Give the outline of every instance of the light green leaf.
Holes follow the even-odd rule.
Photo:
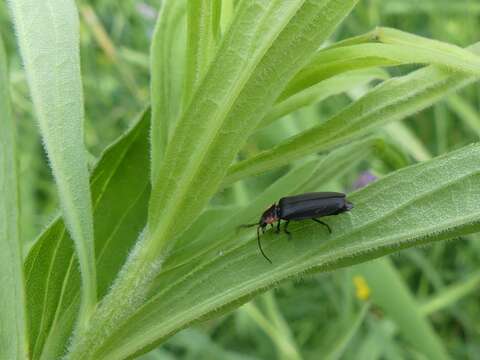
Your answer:
[[[77,10],[73,0],[48,0],[41,2],[33,0],[11,0],[10,4],[22,57],[42,136],[56,183],[63,215],[69,232],[74,240],[82,275],[82,309],[79,321],[80,329],[85,326],[96,304],[97,299],[93,224],[92,217],[91,195],[88,181],[87,154],[83,141],[83,125],[84,115],[79,53],[79,23]]]
[[[332,47],[319,50],[309,63],[291,80],[281,95],[278,101],[283,101],[289,97],[322,81],[340,74],[355,70],[359,70],[368,68],[394,66],[409,63],[415,63],[416,59],[411,53],[396,50],[395,46],[375,43],[367,43]],[[369,41],[368,36],[365,41]]]
[[[149,146],[148,139],[150,114],[148,110],[127,133],[105,150],[93,171],[91,179],[91,186],[94,215],[95,242],[98,273],[98,293],[101,298],[111,285],[127,255],[145,224],[149,193]],[[65,352],[78,308],[80,281],[77,262],[72,243],[61,219],[57,218],[40,236],[26,258],[25,270],[27,283],[27,300],[29,312],[29,320],[31,351],[32,359],[57,359]]]
[[[469,73],[478,76],[480,75],[480,56],[458,46],[436,40],[430,39],[391,28],[379,27],[372,32],[372,37],[377,41],[382,43],[402,46],[406,46],[414,50],[415,54],[420,60],[430,58],[432,59],[434,64],[445,66],[452,71],[459,71]]]
[[[400,1],[394,0],[383,0],[378,3],[381,8],[381,12],[387,15],[401,16],[412,15],[416,13],[425,13],[431,14],[432,12],[439,15],[454,15],[458,14],[466,16],[480,13],[480,4],[474,1],[468,0],[457,0],[453,2],[446,0],[424,0],[420,2],[415,0],[404,0]]]
[[[278,351],[279,358],[282,359],[301,360],[302,359],[297,346],[290,335],[285,333],[270,319],[265,316],[253,302],[251,302],[244,305],[240,310],[247,314],[258,327],[262,329],[273,342]]]
[[[468,128],[475,133],[477,137],[480,137],[480,116],[477,110],[459,96],[457,95],[453,95],[447,98],[447,104],[459,117]]]
[[[384,82],[325,122],[285,141],[271,149],[231,166],[224,181],[224,187],[238,180],[287,164],[296,159],[315,152],[328,151],[335,147],[358,137],[387,122],[401,119],[425,108],[437,101],[447,94],[478,79],[477,77],[445,71],[434,66],[430,66],[401,77],[393,78]],[[473,49],[480,53],[480,45],[476,45]]]
[[[460,47],[414,35],[394,29],[380,27],[368,33],[340,41],[325,49],[320,50],[305,68],[294,77],[280,97],[280,101],[304,89],[330,77],[352,70],[383,66],[394,66],[406,64],[429,64],[442,66],[450,70],[480,75],[480,57]]]
[[[429,151],[417,136],[404,124],[400,122],[394,122],[386,125],[384,129],[389,135],[393,142],[397,143],[406,152],[412,155],[413,158],[417,161],[423,161],[431,159],[431,155]]]
[[[349,196],[355,207],[351,212],[325,219],[334,231],[331,235],[316,223],[305,221],[291,224],[292,240],[288,242],[286,236],[269,231],[263,238],[264,247],[273,260],[272,266],[259,254],[253,230],[250,240],[220,254],[215,250],[209,261],[193,268],[180,277],[170,276],[171,281],[152,292],[147,303],[138,308],[131,318],[115,329],[108,342],[96,353],[96,357],[106,360],[123,358],[145,352],[181,329],[201,320],[217,316],[247,301],[260,292],[274,286],[279,282],[308,272],[328,271],[373,259],[402,249],[480,231],[480,191],[478,185],[480,178],[480,144],[475,144],[424,163],[405,168],[390,175]]]
[[[435,294],[421,305],[419,311],[424,315],[429,315],[453,305],[466,296],[476,292],[480,286],[480,272],[477,272],[470,274],[463,280],[453,284]]]
[[[185,16],[185,0],[164,0],[162,4],[161,10],[157,20],[151,44],[150,55],[151,81],[152,127],[151,132],[152,182],[158,172],[158,167],[163,157],[171,128],[175,119],[179,112],[181,94],[180,90],[181,76],[180,72],[182,61],[176,44],[182,44],[184,33],[182,27]]]
[[[188,105],[193,93],[199,85],[207,70],[215,52],[220,33],[219,23],[221,8],[221,2],[218,0],[200,0],[196,1],[187,1],[187,43],[186,60],[185,85],[183,95],[183,101],[184,107]]]
[[[341,74],[333,76],[303,90],[291,96],[280,102],[277,102],[261,122],[260,126],[264,126],[268,125],[279,118],[284,116],[303,107],[308,106],[321,101],[331,96],[345,92],[359,86],[367,84],[373,80],[379,79],[386,80],[389,76],[384,70],[372,68],[371,69],[351,71]]]
[[[337,337],[336,341],[334,341],[329,347],[327,344],[327,349],[323,351],[325,359],[330,360],[334,360],[341,359],[347,347],[356,334],[358,333],[360,328],[364,321],[369,309],[369,304],[365,304],[355,316],[353,319],[348,319],[343,326],[342,331]]]
[[[7,61],[2,38],[0,38],[0,180],[0,282],[2,289],[0,293],[0,359],[20,360],[27,359],[28,353],[28,342],[25,299],[24,278],[22,263],[22,253],[19,230],[19,208],[18,177],[16,143],[16,127],[11,109],[9,91],[9,81],[7,69]]]

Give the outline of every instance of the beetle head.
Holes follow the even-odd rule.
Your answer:
[[[276,204],[274,204],[266,210],[262,215],[259,222],[259,226],[263,228],[265,228],[267,225],[272,224],[277,221],[278,221],[279,217],[278,216],[278,208]]]

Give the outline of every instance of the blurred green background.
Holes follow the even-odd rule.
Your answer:
[[[422,343],[443,348],[455,359],[480,359],[480,243],[475,236],[404,251],[398,256],[324,275],[306,275],[265,294],[231,314],[177,334],[159,349],[145,355],[144,359],[316,359],[331,358],[360,359],[425,359],[419,350]],[[77,2],[81,13],[81,54],[86,116],[85,134],[93,165],[103,148],[123,132],[149,101],[149,45],[160,1],[101,0]],[[398,168],[438,155],[476,141],[480,135],[480,87],[476,84],[397,124],[387,126],[383,131],[398,149],[398,153],[388,156],[376,154],[325,187],[334,190],[351,190],[354,182],[365,171],[380,176]],[[336,32],[332,41],[367,32],[376,26],[387,26],[463,46],[480,41],[480,0],[362,0],[354,11]],[[22,240],[28,245],[54,215],[58,207],[52,178],[39,136],[6,4],[0,2],[0,32],[5,41],[9,57],[12,103],[19,130],[22,220]],[[365,87],[353,89],[348,93],[330,98],[320,104],[294,113],[253,135],[241,155],[248,156],[329,117],[369,89]],[[224,205],[245,201],[274,180],[278,173],[270,173],[224,191],[214,199],[214,203]],[[412,69],[400,67],[388,70],[392,77]]]

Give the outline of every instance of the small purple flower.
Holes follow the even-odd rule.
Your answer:
[[[152,7],[149,5],[145,3],[141,2],[136,4],[136,9],[139,14],[144,18],[148,20],[152,20],[156,19],[157,15],[157,11]]]
[[[362,188],[366,186],[370,183],[375,181],[377,178],[374,174],[369,171],[364,171],[366,172],[361,173],[359,177],[357,179],[353,184],[353,189],[356,190]]]

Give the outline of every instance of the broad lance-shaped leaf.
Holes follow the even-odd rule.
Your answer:
[[[27,359],[28,353],[27,317],[25,300],[24,277],[22,263],[22,254],[19,230],[19,207],[18,178],[16,146],[16,126],[12,114],[9,93],[9,82],[7,68],[7,61],[2,38],[0,38],[0,180],[0,283],[2,288],[0,292],[0,359]]]
[[[162,1],[160,13],[158,17],[152,39],[150,52],[151,84],[151,100],[152,114],[151,129],[152,183],[158,171],[158,167],[164,154],[170,130],[176,117],[180,110],[182,74],[182,57],[178,50],[178,43],[182,44],[184,33],[181,28],[184,23],[186,5],[185,0],[167,0]]]
[[[85,326],[97,302],[93,222],[90,189],[88,179],[87,156],[83,141],[83,125],[84,115],[79,53],[79,23],[77,9],[73,0],[48,0],[41,2],[34,0],[10,0],[10,5],[29,86],[39,123],[42,136],[56,183],[63,216],[69,232],[74,240],[82,275],[82,309],[79,321],[80,329]]]
[[[343,18],[348,14],[357,0],[304,1],[252,0],[239,3],[236,14],[204,79],[178,123],[161,164],[158,177],[153,184],[146,233],[127,262],[119,277],[92,320],[92,326],[86,335],[75,341],[70,355],[72,359],[89,359],[101,345],[100,338],[116,329],[141,303],[166,254],[173,245],[177,235],[185,230],[200,214],[216,191],[229,165],[287,82],[303,65]]]
[[[116,276],[127,255],[145,224],[149,193],[149,140],[150,112],[146,111],[128,132],[105,150],[93,171],[91,178],[91,186],[94,215],[95,243],[98,274],[98,293],[100,298],[105,294]],[[27,285],[27,300],[29,312],[30,352],[32,359],[57,359],[65,352],[78,309],[80,282],[78,267],[72,241],[61,219],[57,218],[40,236],[29,253],[25,265]]]
[[[331,226],[333,232],[329,235],[324,228],[311,221],[291,223],[292,241],[287,241],[287,236],[268,231],[263,238],[264,249],[272,259],[273,265],[269,263],[259,254],[254,233],[250,241],[224,253],[211,258],[210,262],[152,294],[148,302],[136,310],[135,315],[116,329],[101,349],[96,352],[96,358],[111,360],[140,354],[157,345],[176,332],[196,322],[220,315],[244,303],[260,292],[276,285],[280,281],[292,278],[307,272],[328,271],[377,258],[405,248],[453,238],[480,230],[480,144],[474,144],[430,161],[418,164],[393,173],[361,190],[348,196],[355,206],[351,212],[323,219]]]
[[[224,187],[240,179],[260,173],[289,163],[308,154],[323,151],[328,151],[335,147],[352,140],[390,121],[398,120],[417,112],[431,105],[450,92],[476,81],[478,77],[442,70],[435,66],[428,66],[404,76],[390,79],[381,84],[325,122],[310,129],[281,143],[273,148],[231,166],[224,181]],[[476,44],[472,49],[475,53],[480,53],[480,45]]]

